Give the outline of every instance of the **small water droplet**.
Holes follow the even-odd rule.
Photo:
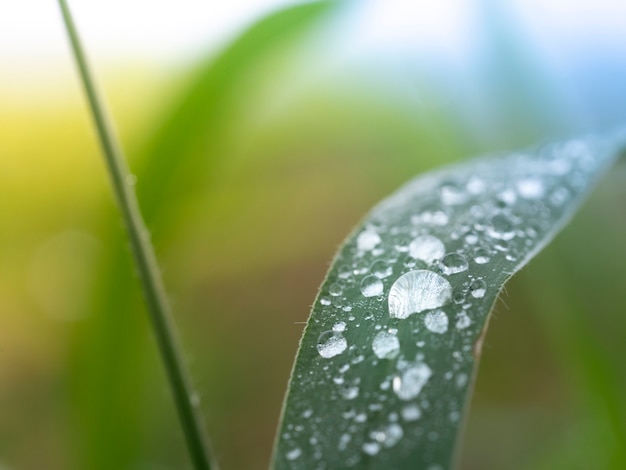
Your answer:
[[[321,299],[320,297],[320,304],[326,306],[327,306],[331,305],[331,301],[330,299],[326,297],[322,297]]]
[[[366,297],[372,297],[379,296],[383,294],[383,284],[381,280],[377,277],[373,275],[369,275],[371,276],[367,276],[361,281],[360,288],[362,295]]]
[[[459,329],[464,329],[470,326],[471,324],[471,320],[470,318],[465,311],[461,311],[461,312],[457,314],[456,319],[457,317],[456,328]]]
[[[403,419],[408,422],[413,421],[419,420],[422,414],[420,409],[417,405],[413,404],[412,405],[408,405],[404,407],[401,411],[401,415]]]
[[[487,189],[487,184],[482,180],[474,176],[472,176],[469,180],[466,185],[467,191],[472,194],[477,195],[482,193]]]
[[[468,375],[464,373],[460,373],[456,378],[456,384],[457,388],[461,388],[465,386],[467,384],[468,380]]]
[[[478,235],[474,232],[467,233],[464,239],[466,243],[472,245],[477,243],[479,239]]]
[[[510,240],[515,237],[515,230],[513,224],[509,218],[502,214],[499,214],[493,217],[492,217],[487,226],[487,233],[490,237],[501,240]]]
[[[362,448],[365,453],[371,456],[377,455],[380,450],[380,444],[379,444],[375,442],[368,442],[363,444]]]
[[[544,186],[540,179],[534,178],[526,178],[517,182],[516,188],[518,193],[522,198],[529,199],[540,199],[544,194]]]
[[[476,279],[472,281],[469,287],[469,291],[470,295],[474,298],[481,298],[485,296],[486,290],[486,285],[484,281],[480,279]]]
[[[368,228],[361,232],[357,238],[357,249],[360,251],[370,251],[374,249],[382,240],[378,234],[373,228]]]
[[[479,248],[474,251],[474,261],[478,264],[485,264],[489,262],[490,260],[490,256],[488,251],[484,249],[480,248]]]
[[[393,272],[392,267],[386,262],[382,260],[378,260],[372,264],[371,269],[372,274],[378,278],[383,279],[389,277]]]
[[[306,409],[302,414],[303,418],[307,419],[311,417],[313,414],[313,410],[311,409]]]
[[[415,238],[409,245],[409,254],[412,258],[419,259],[427,263],[431,263],[436,260],[441,259],[445,254],[445,246],[438,238],[430,235],[424,235]]]
[[[423,270],[415,270],[404,274],[397,279],[392,286],[389,293],[388,303],[390,316],[402,319],[406,318],[412,314],[441,307],[450,302],[452,294],[452,289],[450,283],[443,277],[431,271]]]
[[[440,267],[444,274],[449,275],[458,273],[466,271],[468,268],[468,263],[465,257],[458,253],[449,253],[443,257],[440,263]]]
[[[373,440],[379,443],[386,448],[391,448],[399,442],[403,436],[403,430],[401,426],[397,423],[393,423],[383,427],[375,431],[372,431],[369,435]]]
[[[448,205],[455,205],[462,204],[467,201],[468,196],[463,189],[454,183],[448,183],[450,184],[445,184],[440,187],[440,194],[443,204]]]
[[[346,327],[346,323],[342,321],[341,321],[334,324],[332,330],[335,332],[341,332],[345,331]]]
[[[359,394],[359,387],[353,386],[355,387],[350,387],[343,389],[342,394],[343,398],[347,400],[351,400],[356,398]]]
[[[291,450],[286,454],[286,456],[287,460],[292,461],[293,461],[299,458],[302,454],[302,452],[300,448],[295,448]]]
[[[382,331],[375,336],[372,344],[372,348],[377,357],[381,359],[392,359],[398,356],[400,349],[400,344],[396,335],[388,332]]]
[[[345,433],[343,434],[342,434],[339,441],[338,448],[341,451],[345,450],[351,440],[351,436],[349,434]]]
[[[561,206],[571,197],[569,191],[565,188],[556,188],[549,198],[550,202],[553,206],[557,207]]]
[[[329,286],[329,294],[336,297],[341,295],[343,291],[343,290],[342,286],[338,283],[334,283]]]
[[[459,304],[461,304],[465,302],[466,297],[466,293],[463,288],[459,287],[458,287],[454,289],[452,297],[454,303]]]
[[[426,363],[420,363],[411,367],[402,373],[402,375],[394,377],[393,382],[393,389],[397,396],[402,400],[410,400],[417,397],[433,373]]]
[[[347,341],[342,334],[332,331],[328,331],[321,334],[318,339],[317,345],[317,349],[320,355],[325,358],[332,358],[344,352],[347,348]]]
[[[427,313],[424,319],[424,323],[427,329],[435,333],[442,334],[446,332],[448,328],[448,318],[446,314],[441,310],[434,310]]]

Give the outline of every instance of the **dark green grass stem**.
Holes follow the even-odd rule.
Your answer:
[[[140,214],[138,202],[132,186],[128,181],[129,173],[123,153],[110,124],[103,103],[100,99],[69,9],[65,0],[58,0],[67,32],[76,61],[105,159],[106,166],[112,183],[114,194],[125,224],[131,248],[157,341],[170,384],[190,455],[196,470],[206,470],[218,468],[210,456],[208,441],[199,407],[195,402],[191,384],[176,337],[170,309],[148,232]]]

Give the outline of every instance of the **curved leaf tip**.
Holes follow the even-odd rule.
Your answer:
[[[452,467],[490,311],[504,282],[530,260],[565,224],[598,178],[619,154],[625,133],[615,133],[603,138],[594,136],[546,145],[535,150],[472,160],[418,177],[376,207],[341,247],[323,284],[304,333],[290,383],[276,445],[273,467],[277,469],[320,469],[343,468],[444,470]]]

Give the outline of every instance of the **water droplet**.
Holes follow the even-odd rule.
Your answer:
[[[452,289],[450,283],[443,277],[431,271],[423,270],[415,270],[404,274],[395,281],[390,290],[388,301],[390,316],[402,319],[406,318],[412,314],[441,307],[450,302],[452,294]]]
[[[341,295],[343,291],[343,289],[341,285],[337,283],[334,283],[329,286],[329,294],[336,297]]]
[[[376,335],[372,343],[372,348],[377,357],[381,359],[392,359],[398,356],[400,349],[400,344],[396,335],[383,331]]]
[[[377,455],[380,450],[380,444],[379,444],[375,442],[369,442],[363,444],[362,448],[365,453],[371,456]]]
[[[303,418],[307,419],[311,417],[313,414],[313,410],[311,409],[306,409],[302,414]]]
[[[350,387],[343,389],[342,394],[343,397],[347,400],[351,400],[356,398],[359,394],[359,387],[355,386],[351,387]]]
[[[441,310],[435,310],[427,313],[424,319],[424,323],[427,329],[435,333],[442,334],[446,332],[448,328],[448,318],[446,314]]]
[[[456,328],[459,329],[464,329],[470,326],[471,324],[471,320],[470,318],[465,311],[461,311],[461,312],[457,314],[456,319],[457,317]]]
[[[571,197],[569,192],[566,188],[558,188],[551,194],[549,199],[551,204],[556,207],[562,206],[567,200]]]
[[[419,259],[428,263],[432,263],[434,261],[442,258],[445,254],[445,245],[437,238],[430,235],[424,235],[416,238],[409,244],[409,254],[412,258]]]
[[[454,290],[452,298],[454,303],[459,304],[463,304],[461,303],[465,302],[466,296],[466,292],[460,287],[458,287]]]
[[[292,461],[298,459],[302,454],[302,452],[300,448],[295,448],[291,450],[286,454],[287,461],[288,460]]]
[[[351,436],[349,434],[345,433],[340,437],[338,448],[341,451],[346,450],[347,446],[351,440]]]
[[[332,330],[335,332],[341,332],[345,331],[346,327],[346,323],[342,321],[341,321],[334,324]]]
[[[371,228],[368,228],[361,232],[357,238],[357,249],[360,251],[371,251],[382,241],[380,237],[376,231]]]
[[[393,272],[392,268],[386,261],[380,260],[372,264],[371,269],[372,274],[378,278],[383,279],[389,277]]]
[[[322,297],[321,299],[320,297],[320,304],[326,306],[327,306],[331,305],[331,301],[330,299],[326,297]]]
[[[486,292],[486,285],[484,281],[480,279],[474,279],[476,280],[472,281],[469,287],[469,291],[471,296],[475,298],[483,298]]]
[[[484,249],[480,248],[479,248],[474,251],[474,261],[478,264],[485,264],[489,262],[490,260],[490,256],[488,251]]]
[[[342,334],[332,331],[328,331],[321,334],[318,339],[317,345],[317,349],[320,355],[325,358],[332,358],[344,352],[347,348],[347,341]]]
[[[493,217],[492,217],[487,227],[487,233],[490,237],[501,240],[510,240],[515,237],[515,230],[513,224],[509,218],[502,214],[499,214]]]
[[[362,295],[366,297],[372,297],[379,296],[383,294],[383,284],[381,280],[375,276],[371,275],[364,278],[361,282],[360,287]]]
[[[403,436],[403,431],[401,426],[397,423],[393,423],[386,426],[376,431],[372,431],[369,435],[372,439],[379,443],[383,446],[387,448],[391,448],[399,442]]]
[[[468,263],[465,257],[458,253],[449,253],[443,257],[440,263],[440,267],[445,275],[449,275],[459,273],[468,270]]]
[[[421,417],[422,413],[419,407],[413,404],[414,405],[408,405],[404,407],[401,411],[401,415],[404,421],[416,421]]]
[[[522,198],[529,199],[538,199],[544,196],[544,186],[540,179],[534,178],[526,178],[517,182],[517,191]]]
[[[464,238],[466,243],[472,245],[477,243],[479,239],[478,235],[474,232],[470,232]]]
[[[456,380],[456,384],[457,388],[461,388],[465,386],[467,384],[468,380],[468,375],[464,373],[460,373],[457,377]]]
[[[482,180],[478,178],[473,176],[468,180],[466,187],[468,192],[475,195],[483,193],[487,187],[486,183]]]
[[[411,367],[402,373],[402,375],[394,377],[393,382],[393,390],[400,399],[406,401],[417,397],[433,373],[426,363],[420,363]]]
[[[467,201],[468,196],[461,187],[453,183],[449,183],[444,185],[440,187],[440,194],[442,202],[446,205],[455,205],[462,204]]]
[[[511,206],[516,203],[517,197],[517,196],[515,192],[511,189],[507,189],[503,191],[498,195],[498,199],[502,202],[502,205],[507,206]]]

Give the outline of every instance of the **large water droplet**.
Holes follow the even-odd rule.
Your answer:
[[[435,310],[427,313],[424,319],[424,323],[427,329],[435,333],[442,334],[446,332],[448,328],[448,318],[446,314],[441,310]]]
[[[318,339],[317,345],[317,349],[320,355],[325,358],[331,358],[344,352],[347,348],[347,341],[342,334],[334,331],[328,331],[321,334]]]
[[[381,280],[375,276],[371,275],[366,277],[362,280],[360,285],[361,293],[366,297],[372,297],[379,296],[383,294],[383,284]]]
[[[424,236],[419,236],[412,241],[409,246],[409,255],[414,258],[430,263],[443,257],[445,253],[445,245],[437,238],[430,235],[422,235]]]
[[[440,263],[440,267],[444,274],[449,275],[459,273],[468,270],[468,263],[465,257],[458,253],[449,253],[442,259]]]
[[[371,228],[368,228],[361,232],[357,238],[357,247],[359,251],[371,251],[382,241],[380,237],[376,231]]]
[[[398,356],[400,349],[400,344],[397,336],[391,333],[383,331],[378,333],[375,337],[372,343],[372,348],[377,357],[381,359],[392,359]]]
[[[398,278],[391,287],[388,300],[390,316],[402,319],[406,318],[412,314],[441,307],[447,304],[451,300],[452,292],[452,288],[449,282],[443,277],[431,271],[425,270],[415,270],[407,273]]]
[[[431,376],[432,372],[429,366],[423,363],[419,363],[403,372],[401,376],[394,377],[393,382],[393,389],[397,396],[402,400],[410,400],[418,396],[425,385]]]

